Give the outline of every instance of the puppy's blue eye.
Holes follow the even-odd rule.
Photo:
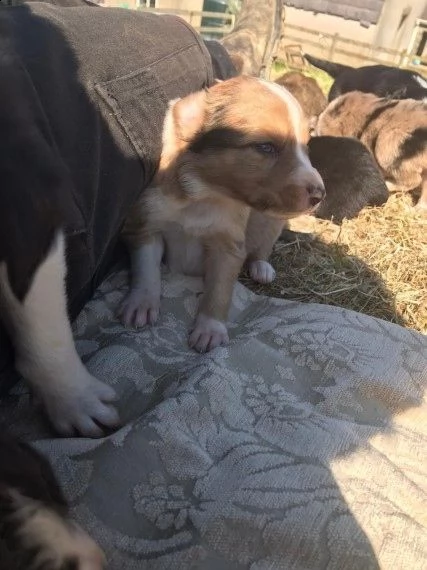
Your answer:
[[[274,144],[270,143],[259,143],[254,145],[255,148],[259,153],[267,155],[272,155],[277,153],[277,149]]]

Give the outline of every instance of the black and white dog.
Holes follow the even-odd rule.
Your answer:
[[[414,99],[421,100],[427,98],[427,80],[420,74],[416,72],[384,65],[363,66],[358,68],[331,62],[305,54],[307,61],[314,66],[326,72],[335,80],[328,94],[329,102],[345,93],[352,91],[358,91],[375,94],[379,97],[386,97],[394,99]]]
[[[116,426],[119,420],[114,404],[115,391],[89,373],[75,350],[69,316],[74,316],[91,293],[111,246],[116,240],[129,210],[153,176],[160,158],[163,121],[170,100],[203,89],[213,83],[211,58],[199,35],[178,17],[84,6],[70,9],[45,3],[33,3],[0,10],[0,317],[14,344],[16,368],[42,400],[46,412],[56,430],[65,435],[78,434],[93,437],[103,435],[103,428]]]

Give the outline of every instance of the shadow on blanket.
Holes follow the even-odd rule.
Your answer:
[[[246,274],[241,281],[254,292],[291,300],[332,305],[349,309],[403,326],[407,324],[397,307],[395,295],[389,290],[380,273],[356,256],[348,254],[348,249],[345,245],[337,243],[329,243],[314,234],[284,230],[274,249],[271,261],[276,271],[276,279],[269,285],[260,285],[251,281]]]
[[[231,345],[200,356],[186,347],[186,332],[194,316],[201,284],[197,279],[164,276],[162,316],[157,326],[139,331],[125,330],[115,319],[115,312],[128,283],[123,271],[104,283],[74,324],[78,348],[90,370],[114,385],[120,396],[120,411],[125,427],[102,441],[51,438],[22,386],[3,403],[0,418],[50,457],[76,518],[105,549],[112,570],[174,567],[210,569],[275,568],[300,568],[312,570],[334,567],[355,570],[393,567],[382,562],[392,559],[398,566],[409,559],[411,568],[420,569],[424,517],[416,488],[422,445],[423,390],[426,382],[427,354],[425,339],[417,333],[343,309],[258,297],[239,284],[233,297]]]

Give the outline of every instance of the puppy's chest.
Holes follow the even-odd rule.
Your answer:
[[[166,196],[157,189],[153,189],[147,201],[148,225],[158,231],[166,231],[172,226],[190,236],[200,238],[223,234],[232,236],[236,231],[236,224],[229,209],[220,201],[211,200],[189,201],[187,203],[172,196]]]
[[[163,194],[161,190],[153,188],[147,204],[148,220],[148,228],[153,231],[157,231],[162,234],[165,246],[165,252],[164,261],[171,272],[192,275],[203,275],[205,254],[205,240],[222,239],[218,236],[227,236],[232,240],[244,240],[244,235],[236,213],[233,208],[227,208],[227,204],[219,199],[199,200],[185,203],[173,196]]]
[[[203,243],[201,238],[192,236],[182,230],[181,226],[174,224],[169,224],[162,232],[165,247],[164,262],[168,269],[173,273],[177,273],[194,276],[202,276],[204,271],[204,262],[205,252]]]
[[[224,221],[215,209],[210,210],[197,204],[179,210],[174,221],[169,220],[162,222],[162,233],[165,244],[165,262],[172,273],[183,273],[187,275],[203,275],[205,254],[204,243],[205,238],[215,239],[216,234],[229,231],[229,227],[223,223]]]
[[[205,253],[203,240],[207,237],[211,237],[224,230],[224,220],[217,208],[209,208],[203,203],[184,204],[175,198],[163,195],[158,191],[152,193],[148,206],[148,226],[152,229],[161,232],[164,242],[165,248],[164,263],[172,273],[178,273],[197,276],[203,275]]]

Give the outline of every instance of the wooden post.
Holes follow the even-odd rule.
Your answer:
[[[404,50],[400,52],[400,53],[397,65],[397,67],[401,68],[402,67],[405,65],[405,60],[407,60],[407,56],[410,55]]]
[[[410,57],[413,53],[415,49],[417,40],[418,38],[419,31],[420,29],[419,20],[416,20],[416,23],[412,31],[410,39],[408,45],[406,49],[407,55],[407,59],[408,61]]]
[[[273,21],[272,28],[270,32],[270,36],[267,41],[261,65],[260,76],[269,80],[270,76],[274,53],[277,44],[280,39],[282,31],[283,15],[283,2],[279,1],[276,1],[275,9],[273,15]]]
[[[333,36],[329,49],[327,59],[332,62],[334,59],[334,55],[336,47],[337,42],[339,38],[339,34],[337,33],[336,32]]]

